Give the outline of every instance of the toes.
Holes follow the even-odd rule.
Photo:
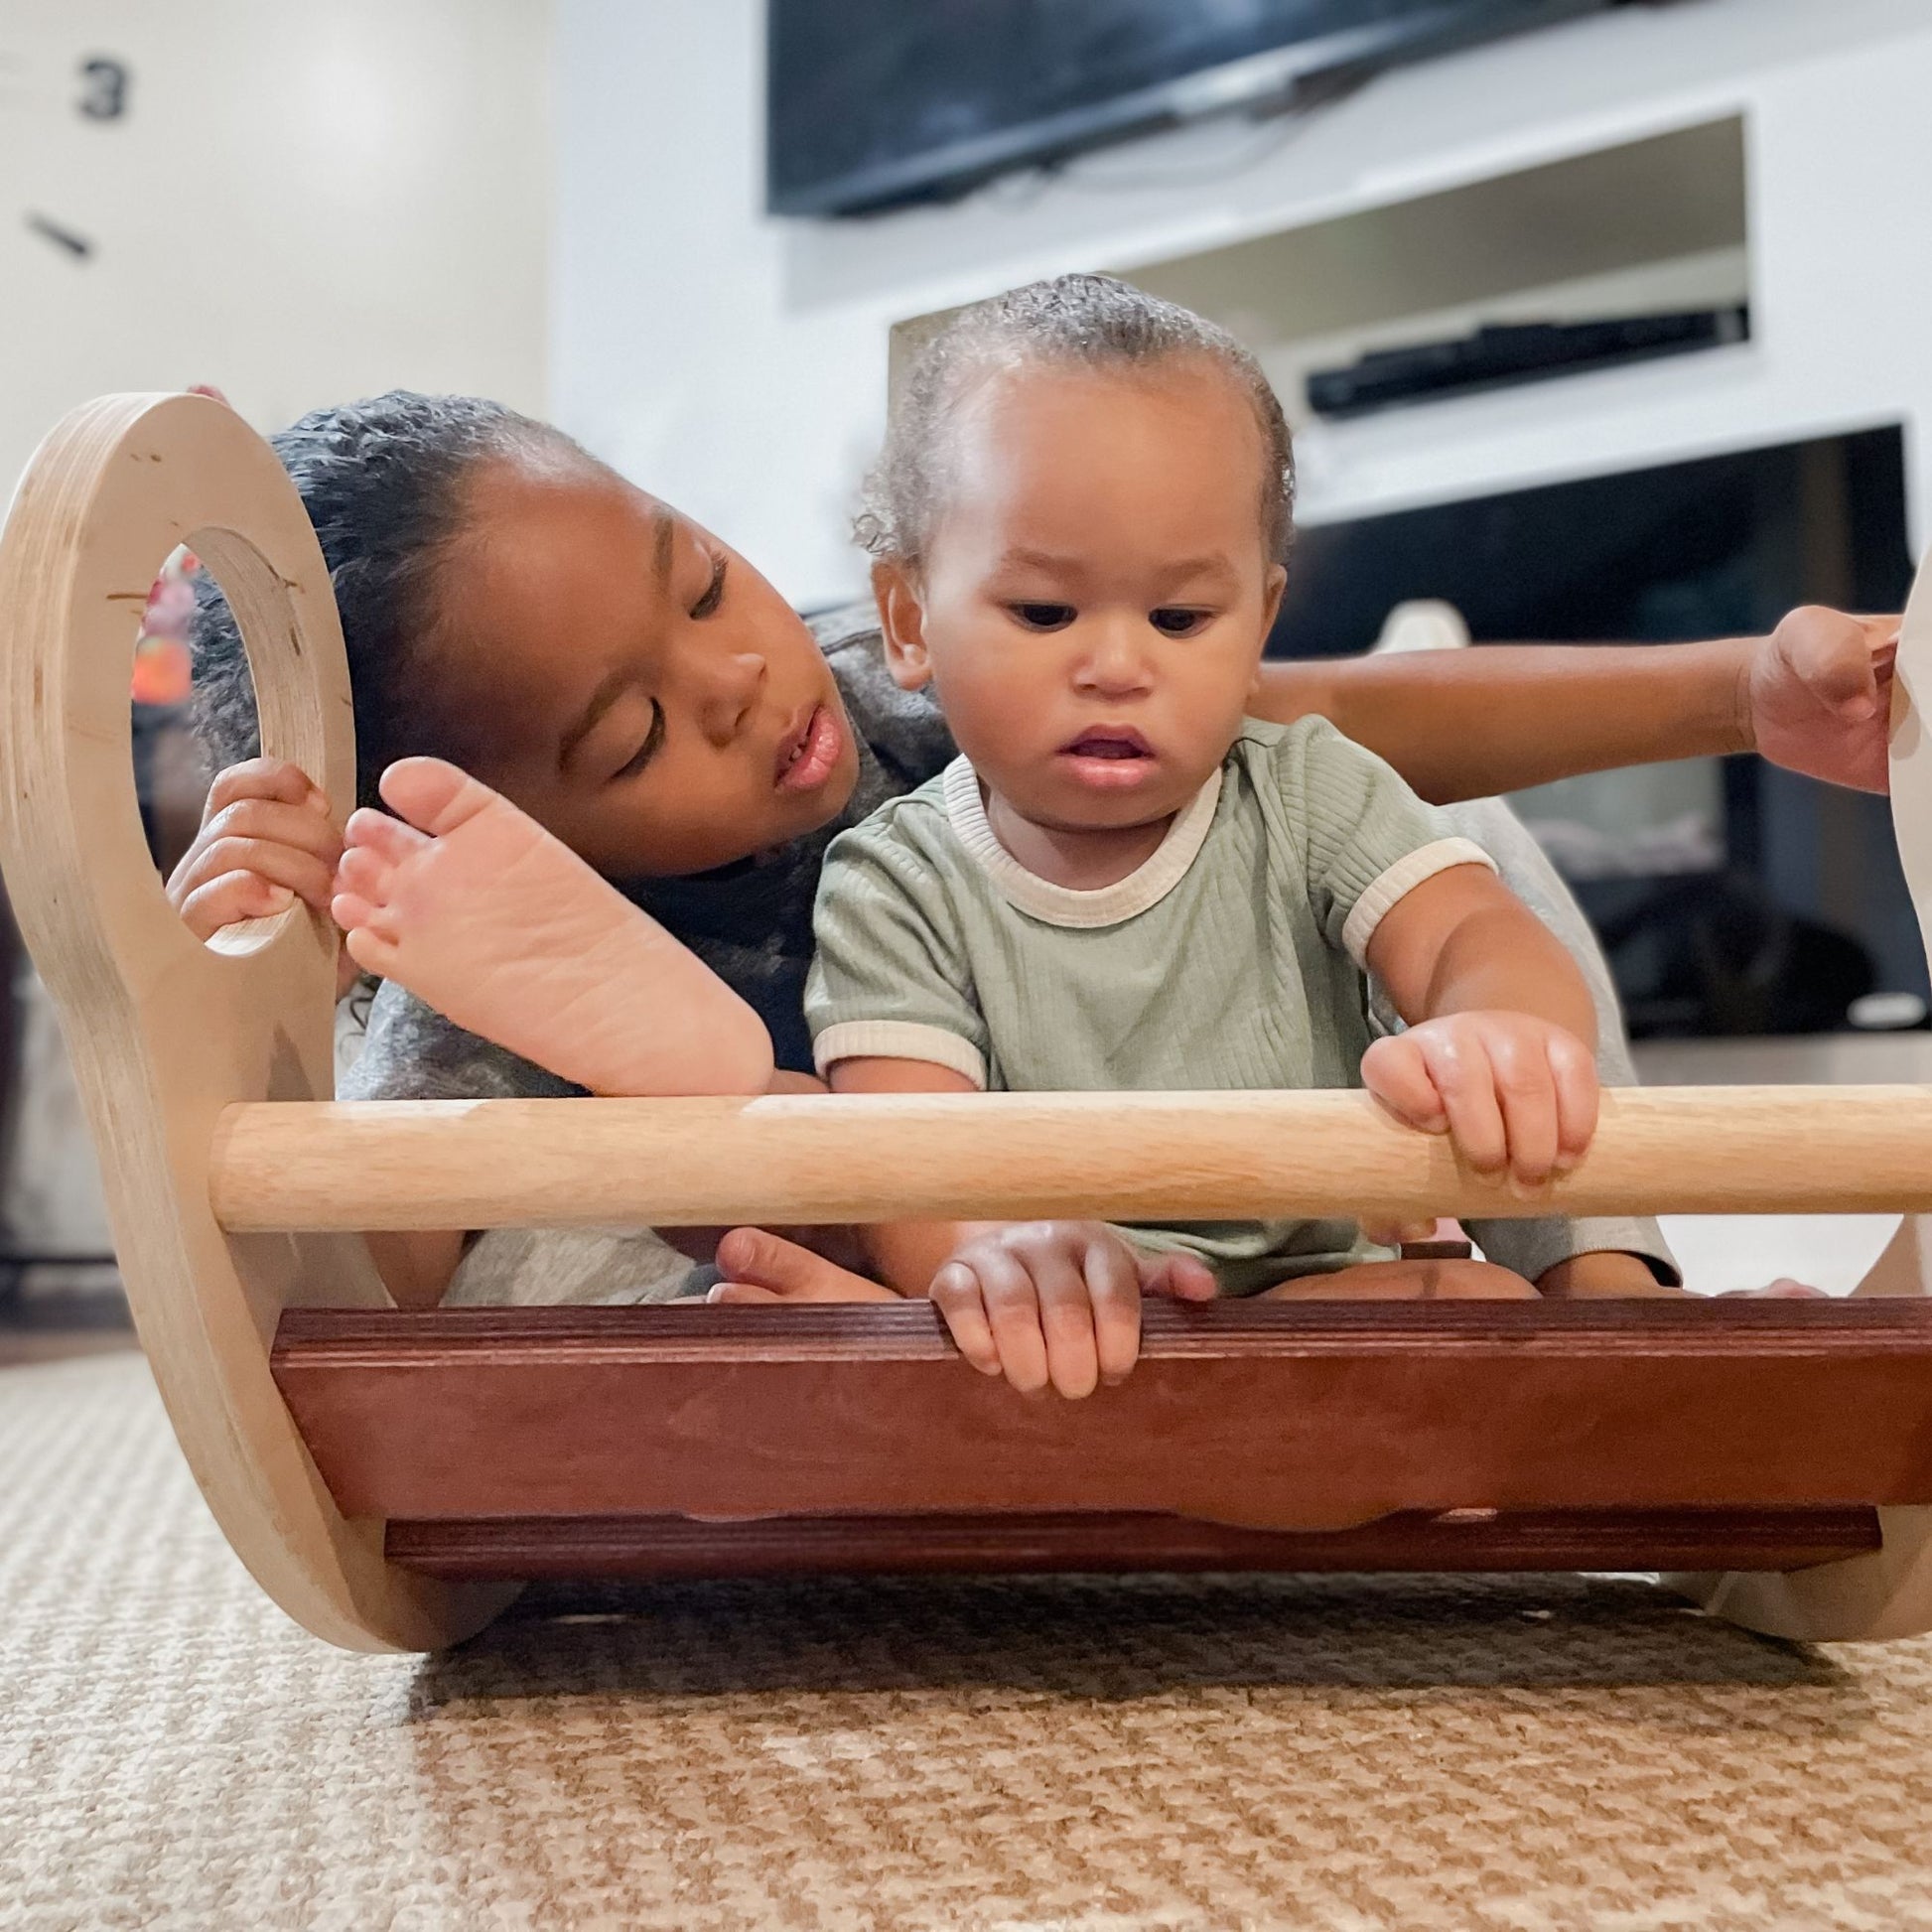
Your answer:
[[[344,832],[345,852],[367,851],[391,865],[399,864],[431,843],[429,835],[384,812],[361,808],[350,815]]]
[[[334,885],[337,896],[348,896],[372,905],[382,904],[389,899],[393,863],[371,847],[352,846],[345,850],[337,870]]]
[[[330,910],[332,919],[346,936],[365,934],[393,950],[397,938],[385,909],[352,892],[340,892],[331,899]]]
[[[394,978],[397,961],[397,947],[367,926],[345,927],[344,948],[363,971],[382,979]],[[344,902],[339,899],[336,903],[339,907]]]
[[[378,783],[382,799],[403,819],[431,835],[442,836],[454,830],[490,803],[497,794],[456,766],[441,759],[417,757],[401,759],[388,766]]]

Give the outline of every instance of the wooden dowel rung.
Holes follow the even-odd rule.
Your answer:
[[[1253,1216],[1501,1217],[1547,1214],[1932,1211],[1932,1087],[1631,1088],[1605,1093],[1597,1139],[1581,1169],[1528,1199],[1460,1166],[1448,1142],[1399,1127],[1362,1092],[777,1096],[749,1101],[697,1099],[248,1104],[226,1110],[211,1149],[210,1189],[216,1219],[233,1231],[845,1222],[895,1217],[1207,1219]]]

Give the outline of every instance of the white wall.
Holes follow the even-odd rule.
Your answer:
[[[40,436],[66,408],[98,392],[215,383],[260,427],[277,426],[308,408],[398,385],[476,390],[542,411],[551,176],[550,0],[7,0],[0,7],[0,494],[7,490]],[[133,77],[125,119],[94,123],[75,112],[78,62],[98,54],[126,61]],[[92,240],[96,253],[80,262],[26,227],[35,210]]]
[[[890,324],[1063,268],[1141,265],[1741,111],[1747,117],[1754,341],[1749,346],[1309,431],[1301,447],[1305,514],[1312,521],[1906,418],[1918,533],[1932,498],[1931,230],[1923,185],[1932,179],[1932,12],[1922,0],[1700,0],[1671,9],[1629,9],[1398,73],[1273,139],[1227,126],[1166,136],[1088,160],[1044,190],[997,186],[966,204],[857,223],[773,223],[759,214],[762,9],[757,0],[557,0],[559,158],[551,389],[557,417],[629,474],[719,527],[803,604],[828,601],[862,582],[842,529],[852,487],[880,431]]]
[[[0,502],[45,431],[70,406],[101,392],[216,384],[260,428],[279,426],[309,408],[397,386],[480,391],[542,413],[551,191],[550,4],[537,0],[0,0]],[[27,1113],[1,1215],[23,1245],[83,1252],[108,1245],[94,1168],[46,996],[28,981],[23,1075]],[[132,80],[125,119],[94,123],[74,112],[80,61],[101,54],[126,62]],[[79,261],[27,228],[35,211],[92,242],[94,254]]]

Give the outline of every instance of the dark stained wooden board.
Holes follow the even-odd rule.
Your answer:
[[[277,1380],[333,1496],[347,1515],[424,1523],[460,1519],[1133,1512],[1263,1529],[1335,1530],[1404,1511],[1752,1508],[1932,1502],[1932,1302],[1875,1300],[1853,1303],[1344,1304],[1150,1305],[1143,1361],[1124,1385],[1079,1403],[1020,1397],[961,1362],[927,1304],[779,1310],[691,1307],[404,1311],[294,1310],[284,1314],[272,1359]]]
[[[1459,1571],[1463,1572],[1795,1570],[1876,1550],[1882,1541],[1876,1511],[1861,1507],[1773,1510],[1653,1510],[1403,1512],[1351,1530],[1278,1533],[1131,1512],[784,1517],[723,1525],[674,1516],[467,1519],[387,1524],[386,1553],[392,1562],[427,1575],[456,1580],[656,1579],[934,1573]]]

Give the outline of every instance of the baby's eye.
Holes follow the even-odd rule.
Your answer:
[[[1025,627],[1040,631],[1053,631],[1064,627],[1073,621],[1076,613],[1073,607],[1063,604],[1039,602],[1022,602],[1009,607],[1013,614]]]
[[[1179,637],[1190,635],[1205,626],[1211,616],[1209,612],[1175,607],[1161,607],[1150,613],[1148,621],[1159,631],[1166,635]]]

